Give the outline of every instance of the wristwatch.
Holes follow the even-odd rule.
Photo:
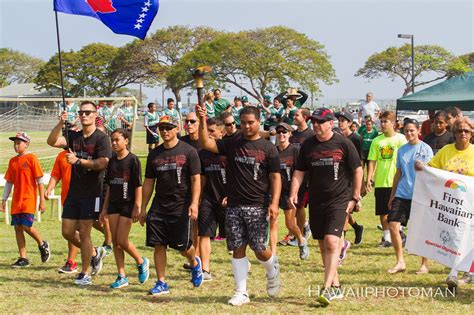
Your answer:
[[[81,159],[80,158],[76,160],[78,161],[75,162],[75,165],[81,165]]]

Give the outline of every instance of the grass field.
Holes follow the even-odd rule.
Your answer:
[[[223,242],[213,242],[212,271],[214,280],[194,289],[190,282],[190,276],[181,266],[185,260],[174,250],[168,250],[167,277],[171,294],[163,297],[152,297],[147,295],[147,291],[153,284],[156,274],[153,267],[150,279],[145,285],[138,285],[137,272],[132,259],[127,256],[126,263],[130,286],[112,292],[109,287],[117,275],[113,256],[107,257],[101,274],[93,278],[93,285],[85,288],[79,288],[73,284],[74,276],[57,274],[57,268],[63,265],[68,250],[60,232],[60,222],[53,219],[51,204],[47,204],[47,211],[43,216],[43,222],[35,224],[44,238],[51,242],[52,258],[48,263],[42,265],[36,245],[31,238],[27,238],[27,247],[31,264],[27,269],[16,270],[9,267],[18,257],[13,228],[3,223],[4,214],[0,214],[0,283],[0,313],[61,313],[126,313],[170,312],[177,313],[316,313],[325,311],[348,312],[406,313],[411,312],[436,313],[473,313],[474,285],[463,285],[455,298],[446,295],[444,282],[449,268],[431,262],[429,275],[414,275],[420,263],[419,257],[407,255],[407,272],[390,276],[386,271],[395,264],[395,257],[392,248],[382,249],[376,246],[382,234],[376,230],[377,219],[374,215],[373,195],[365,198],[363,211],[356,215],[358,222],[366,227],[363,244],[351,247],[340,271],[342,285],[348,290],[345,299],[334,303],[326,309],[320,308],[316,301],[317,288],[322,282],[324,274],[316,241],[310,240],[310,259],[306,261],[299,260],[297,247],[278,247],[278,254],[281,267],[282,290],[278,299],[268,299],[265,289],[266,282],[263,270],[252,253],[248,253],[252,266],[248,284],[251,303],[237,309],[226,304],[234,289],[230,257]],[[145,228],[135,224],[131,232],[130,237],[144,257],[152,258],[152,250],[144,246]],[[4,173],[9,156],[13,155],[11,144],[6,135],[0,134],[1,162],[0,173]],[[32,134],[33,138],[32,151],[51,150],[50,154],[54,156],[58,151],[43,146],[45,134]],[[143,137],[135,142],[142,143],[135,152],[146,155]],[[93,235],[95,245],[102,242],[102,236],[94,230]],[[282,214],[280,220],[280,237],[285,233]],[[354,235],[350,229],[346,237],[352,242]],[[433,295],[419,293],[432,290]]]

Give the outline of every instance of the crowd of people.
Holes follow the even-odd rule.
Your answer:
[[[335,113],[330,109],[322,107],[312,111],[303,106],[308,96],[302,91],[292,88],[272,98],[266,94],[258,105],[251,105],[246,96],[234,98],[232,103],[222,97],[219,88],[205,95],[203,102],[184,118],[184,126],[171,98],[161,114],[154,103],[149,104],[144,120],[149,150],[143,180],[140,160],[128,149],[133,110],[115,109],[105,106],[98,112],[94,102],[82,102],[77,108],[77,119],[67,107],[47,139],[48,145],[63,149],[56,159],[50,182],[44,190],[43,174],[37,158],[28,152],[30,138],[23,132],[11,138],[17,155],[11,159],[5,177],[7,184],[3,195],[2,210],[14,185],[12,215],[20,258],[11,266],[22,267],[29,265],[26,252],[24,232],[33,237],[39,246],[42,262],[48,262],[51,252],[50,245],[33,226],[36,195],[40,197],[40,211],[57,183],[62,180],[62,235],[68,242],[68,257],[60,272],[73,273],[79,269],[74,259],[80,250],[81,260],[80,272],[74,282],[78,285],[89,285],[102,268],[104,258],[112,247],[118,275],[110,287],[116,289],[129,285],[124,262],[125,252],[136,261],[139,283],[145,283],[150,275],[150,260],[142,256],[128,237],[133,223],[146,224],[146,245],[152,248],[157,281],[149,291],[153,296],[171,293],[166,276],[167,247],[175,249],[187,260],[182,267],[190,270],[191,282],[195,288],[212,279],[211,238],[225,239],[231,255],[235,290],[228,303],[237,306],[250,302],[247,281],[250,265],[247,255],[247,246],[252,250],[265,271],[267,295],[278,297],[281,285],[277,244],[297,246],[299,259],[306,260],[309,256],[308,238],[312,235],[318,242],[324,268],[323,290],[317,301],[324,306],[344,297],[338,272],[352,243],[344,237],[350,225],[355,231],[354,245],[363,243],[364,226],[357,222],[356,213],[362,209],[362,198],[373,190],[375,197],[375,215],[379,217],[382,236],[379,247],[394,247],[397,263],[386,272],[393,274],[407,270],[402,249],[406,238],[404,230],[410,215],[416,173],[426,165],[469,176],[474,176],[474,147],[472,143],[472,122],[455,106],[431,114],[428,123],[406,118],[398,132],[395,112],[381,110],[368,93],[357,118],[346,110]],[[283,211],[287,236],[278,242],[278,209]],[[91,236],[93,226],[104,233],[104,246],[93,246]],[[453,269],[446,280],[450,288],[458,287],[458,271]],[[122,120],[122,128],[104,122],[115,115]],[[429,272],[427,259],[423,258],[418,274]],[[463,275],[464,282],[471,282],[472,274]],[[69,128],[78,119],[82,128]],[[354,120],[362,126],[354,130]]]

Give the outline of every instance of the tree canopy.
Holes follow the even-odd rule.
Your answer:
[[[394,80],[398,78],[402,79],[405,84],[403,95],[407,95],[411,90],[412,81],[413,79],[411,69],[411,45],[406,44],[400,47],[391,47],[381,52],[376,53],[370,56],[363,67],[356,72],[355,76],[361,76],[370,79],[378,78],[384,76]],[[447,78],[451,72],[454,66],[453,61],[455,58],[452,54],[442,47],[434,45],[421,45],[415,47],[415,81],[414,86],[416,87],[428,84],[435,81]],[[428,80],[423,78],[427,76],[431,77]]]
[[[21,52],[7,48],[0,48],[0,87],[14,83],[29,83],[33,81],[38,71],[45,62],[40,59],[33,57]]]

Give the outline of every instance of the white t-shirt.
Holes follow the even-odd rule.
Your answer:
[[[375,117],[375,113],[381,110],[380,109],[380,108],[376,102],[372,101],[368,102],[364,101],[362,101],[360,107],[361,116],[362,122],[364,121],[364,117],[367,115],[369,115],[371,116],[373,121],[374,121],[379,117]]]

